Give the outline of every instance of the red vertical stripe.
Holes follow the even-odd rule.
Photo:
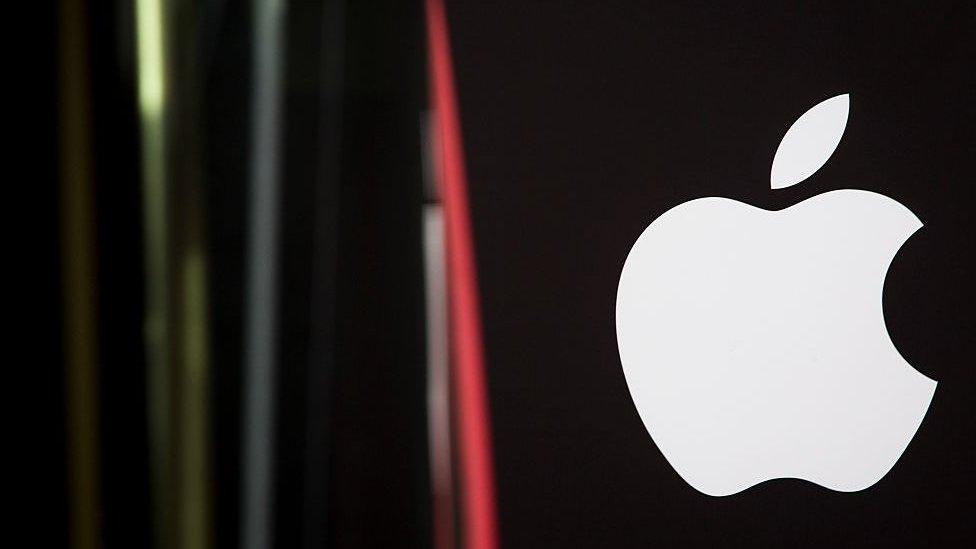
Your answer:
[[[495,549],[498,544],[490,423],[473,239],[469,210],[460,121],[454,86],[446,16],[442,0],[427,0],[426,6],[431,104],[435,113],[436,132],[435,144],[439,145],[440,174],[439,181],[445,216],[452,367],[454,390],[454,411],[457,429],[463,545],[466,549]]]

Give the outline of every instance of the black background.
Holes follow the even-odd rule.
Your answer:
[[[970,2],[922,3],[908,8],[882,2],[821,4],[655,3],[633,1],[509,2],[451,2],[448,8],[468,164],[489,369],[502,540],[505,547],[751,544],[840,545],[896,544],[955,546],[972,543],[976,510],[976,377],[973,334],[974,234],[974,9]],[[774,480],[722,499],[700,494],[679,478],[647,435],[629,397],[618,358],[614,324],[614,300],[620,269],[634,240],[653,219],[675,205],[697,197],[723,196],[768,209],[781,209],[822,192],[845,187],[882,192],[910,208],[926,225],[902,247],[889,270],[883,298],[890,337],[910,364],[940,383],[922,426],[895,467],[878,484],[858,493],[837,493],[798,479]],[[793,120],[818,102],[841,93],[851,93],[851,114],[843,140],[829,162],[808,180],[784,190],[769,189],[769,169],[778,143]]]

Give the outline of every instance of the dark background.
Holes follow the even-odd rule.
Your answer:
[[[957,546],[972,542],[976,507],[976,374],[973,357],[974,219],[974,7],[968,2],[927,2],[908,7],[876,2],[849,5],[685,2],[590,1],[510,2],[450,2],[448,7],[468,167],[482,296],[495,445],[502,545],[506,547],[607,547],[739,544],[835,546],[886,544]],[[820,193],[844,187],[882,192],[910,208],[926,225],[901,248],[888,273],[883,303],[890,336],[907,361],[939,384],[923,424],[896,466],[878,484],[858,493],[837,493],[801,480],[773,480],[724,499],[702,495],[680,479],[648,437],[629,397],[618,359],[614,325],[614,301],[620,269],[633,241],[654,218],[681,202],[704,196],[723,196],[768,209],[780,209]],[[784,190],[769,190],[769,170],[778,143],[794,119],[818,102],[841,93],[851,93],[851,114],[843,140],[829,162],[808,180]]]

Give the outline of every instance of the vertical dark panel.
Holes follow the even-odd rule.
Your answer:
[[[143,341],[143,278],[139,146],[135,98],[135,52],[132,5],[123,1],[91,4],[88,14],[91,24],[91,51],[93,118],[93,154],[96,220],[96,251],[99,287],[98,300],[101,430],[101,441],[103,512],[103,541],[108,546],[147,546],[150,542],[145,360]]]
[[[212,411],[214,507],[214,546],[220,549],[238,549],[240,543],[241,453],[241,370],[243,345],[245,204],[250,137],[251,65],[251,15],[249,2],[210,2],[202,32],[207,36],[202,51],[203,93],[204,169],[209,210],[207,224],[209,253],[215,273],[209,278],[212,330]]]
[[[382,546],[424,546],[429,544],[429,491],[426,454],[421,231],[422,179],[419,118],[423,95],[423,46],[420,3],[391,2],[380,5],[349,4],[346,21],[346,64],[341,151],[342,155],[339,195],[337,289],[337,361],[333,389],[333,434],[329,497],[330,535],[335,547]]]
[[[305,452],[306,423],[316,421],[306,416],[307,377],[309,369],[311,294],[314,258],[313,243],[315,216],[315,192],[319,185],[319,157],[324,153],[319,138],[322,44],[322,28],[323,2],[296,2],[288,5],[284,37],[283,114],[281,185],[279,307],[278,395],[277,400],[275,517],[274,538],[276,547],[300,547],[305,523],[304,502],[307,486]],[[319,517],[319,521],[327,521],[328,517]]]
[[[427,481],[421,237],[422,180],[419,121],[423,92],[421,16],[418,5],[396,2],[366,5],[334,1],[290,4],[287,25],[281,231],[280,328],[277,417],[275,543],[278,547],[428,546],[429,490]]]
[[[320,95],[321,114],[319,127],[320,147],[318,153],[319,182],[312,197],[315,208],[315,223],[313,237],[313,256],[311,264],[310,333],[307,382],[306,389],[305,477],[303,547],[310,549],[329,545],[329,521],[321,519],[328,516],[330,446],[329,436],[332,414],[333,375],[336,364],[336,300],[337,294],[336,279],[338,236],[339,187],[342,153],[342,119],[344,91],[346,0],[332,0],[324,3],[322,18],[321,90]]]
[[[65,547],[68,543],[67,457],[66,434],[65,370],[62,324],[63,310],[62,297],[61,220],[59,216],[59,160],[61,153],[58,139],[59,119],[58,91],[59,79],[59,6],[50,2],[40,14],[41,22],[37,40],[40,45],[34,74],[37,84],[33,89],[41,104],[25,136],[38,161],[32,163],[38,193],[32,205],[38,214],[30,229],[35,233],[28,246],[27,262],[37,266],[30,274],[39,287],[28,308],[27,321],[37,328],[39,345],[29,347],[37,360],[38,386],[36,406],[40,411],[37,424],[29,426],[30,440],[40,460],[40,474],[32,482],[33,489],[24,502],[24,508],[32,515],[53,526],[37,530],[35,541],[41,547]]]

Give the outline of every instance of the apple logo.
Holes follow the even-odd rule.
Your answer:
[[[620,358],[631,397],[651,438],[677,473],[696,490],[712,496],[732,495],[771,478],[798,478],[844,493],[873,486],[894,466],[921,424],[937,385],[906,362],[889,339],[883,316],[882,293],[888,267],[902,244],[923,225],[909,209],[886,196],[862,190],[845,189],[823,193],[781,210],[769,211],[725,198],[700,198],[675,206],[653,221],[637,239],[624,263],[617,292],[616,329]],[[773,159],[771,188],[784,188],[804,180],[824,165],[839,143],[847,123],[850,99],[846,94],[827,99],[802,115],[787,131]]]

